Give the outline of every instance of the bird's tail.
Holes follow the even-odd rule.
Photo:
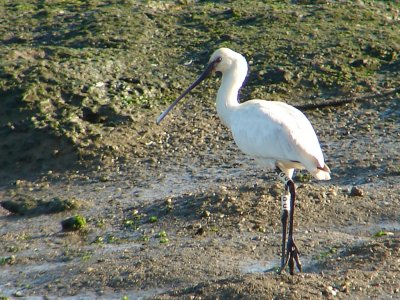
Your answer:
[[[330,174],[330,170],[328,166],[325,164],[323,168],[318,167],[314,170],[311,172],[310,172],[316,179],[321,180],[330,180],[331,178]]]

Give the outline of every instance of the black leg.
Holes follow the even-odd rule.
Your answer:
[[[286,264],[286,246],[287,228],[288,210],[286,206],[287,206],[287,200],[288,194],[286,193],[282,196],[281,202],[282,200],[282,213],[281,217],[282,227],[282,242],[281,261],[280,271],[281,273],[284,269]],[[285,190],[287,193],[288,188],[286,187],[285,186]]]
[[[299,258],[300,253],[295,243],[294,242],[293,236],[294,218],[294,214],[295,196],[296,196],[294,183],[291,179],[287,184],[289,188],[291,197],[290,202],[290,211],[289,228],[287,248],[287,252],[289,267],[290,274],[293,275],[294,273],[294,261],[296,264],[296,266],[301,273],[302,269],[302,266],[300,261]]]
[[[294,264],[296,263],[297,268],[301,273],[302,267],[299,257],[300,253],[294,241],[293,237],[294,217],[294,213],[295,197],[296,195],[294,182],[289,178],[277,167],[277,171],[279,174],[279,178],[284,182],[285,186],[285,193],[282,197],[282,251],[281,266],[280,273],[284,270],[288,263],[290,275],[294,275]],[[287,224],[287,220],[288,214],[290,214],[289,223],[289,228],[287,244],[286,245]],[[287,197],[290,195],[290,204],[288,205]],[[289,195],[287,194],[287,190],[291,191]]]

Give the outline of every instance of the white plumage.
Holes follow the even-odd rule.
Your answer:
[[[293,237],[295,197],[296,193],[292,177],[294,169],[307,169],[317,180],[330,180],[330,169],[325,163],[318,139],[311,124],[304,114],[294,107],[282,102],[259,100],[252,100],[242,103],[238,103],[238,92],[242,85],[247,74],[247,62],[243,56],[227,48],[220,48],[213,53],[205,70],[196,81],[161,114],[157,120],[158,125],[172,108],[188,93],[210,74],[214,72],[222,72],[221,86],[218,90],[216,104],[218,114],[221,120],[230,130],[239,149],[265,167],[277,170],[280,178],[285,185],[285,192],[282,197],[282,254],[280,271],[284,270],[288,263],[290,274],[294,274],[294,263],[301,272],[300,254]],[[290,213],[289,228],[287,232],[287,220]]]
[[[281,102],[277,102],[258,100],[252,100],[241,104],[239,111],[232,111],[232,117],[238,119],[230,127],[235,141],[237,145],[243,152],[256,160],[263,166],[274,169],[277,166],[291,178],[294,168],[301,169],[305,168],[316,178],[322,180],[326,180],[330,179],[329,172],[322,170],[325,165],[323,156],[315,133],[310,123],[304,115],[293,107]]]
[[[247,74],[247,62],[243,56],[227,48],[221,48],[214,52],[210,59],[210,63],[221,57],[221,61],[213,69],[222,73],[222,82],[217,95],[217,112],[222,121],[231,131],[238,148],[257,161],[263,166],[274,169],[278,166],[288,177],[292,177],[293,169],[307,169],[317,180],[330,180],[329,168],[325,165],[323,155],[315,132],[310,122],[302,112],[292,106],[282,102],[259,100],[252,100],[239,104],[238,99],[238,92]]]

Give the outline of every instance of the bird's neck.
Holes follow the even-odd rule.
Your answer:
[[[240,89],[245,78],[247,72],[240,72],[240,70],[233,70],[224,74],[223,73],[221,85],[218,91],[216,103],[217,108],[217,112],[222,122],[229,128],[231,113],[240,105],[238,101],[238,93]]]

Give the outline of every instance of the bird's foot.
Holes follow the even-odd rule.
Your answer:
[[[302,265],[299,258],[300,254],[300,253],[292,237],[289,237],[287,243],[287,249],[285,262],[283,264],[283,259],[281,265],[280,272],[282,272],[286,267],[287,264],[289,268],[289,273],[294,276],[294,268],[295,264],[300,273],[301,271],[302,273]]]

